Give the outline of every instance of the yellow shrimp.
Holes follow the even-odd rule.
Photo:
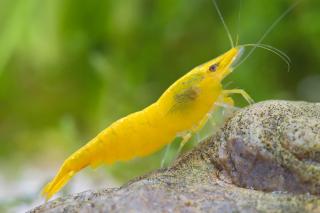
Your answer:
[[[240,89],[224,90],[221,83],[223,79],[235,69],[235,61],[240,58],[242,52],[245,46],[254,46],[253,50],[237,66],[243,62],[253,51],[257,46],[275,53],[287,62],[288,60],[287,56],[280,51],[270,46],[261,44],[262,40],[271,30],[275,25],[274,23],[256,44],[247,44],[234,47],[230,33],[227,28],[221,14],[215,1],[213,0],[220,17],[227,31],[232,48],[228,51],[220,56],[205,63],[193,69],[175,82],[165,91],[157,101],[146,108],[140,111],[131,114],[115,122],[101,132],[94,138],[66,159],[54,179],[46,185],[43,191],[43,196],[48,200],[66,184],[72,176],[82,169],[88,166],[96,167],[101,164],[112,164],[118,161],[124,161],[139,157],[147,156],[159,150],[168,144],[172,142],[175,137],[180,136],[183,138],[182,144],[188,141],[192,134],[200,129],[206,122],[209,115],[214,109],[217,102],[233,105],[233,99],[229,96],[232,94],[239,94],[243,96],[249,104],[254,102],[245,91]],[[278,23],[296,4],[286,11],[275,23]]]
[[[232,70],[232,64],[240,55],[242,47],[236,47],[216,58],[193,69],[182,77],[169,87],[157,101],[146,108],[140,111],[131,114],[115,122],[105,129],[85,145],[65,160],[57,175],[43,190],[43,194],[47,200],[63,187],[74,174],[85,167],[90,166],[95,167],[103,163],[108,164],[112,164],[117,161],[124,161],[129,160],[135,157],[141,157],[152,154],[171,142],[177,136],[183,136],[185,141],[187,141],[191,133],[197,131],[206,122],[208,113],[213,110],[214,105],[217,101],[232,104],[233,102],[229,95],[234,93],[238,93],[242,95],[250,102],[252,102],[250,97],[242,90],[223,90],[221,82]]]

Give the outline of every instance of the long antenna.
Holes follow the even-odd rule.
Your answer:
[[[270,26],[259,40],[258,39],[257,45],[260,45],[262,42],[266,37],[266,36],[270,34],[270,33],[282,19],[296,7],[301,1],[298,0],[293,4],[285,11],[284,11],[282,15],[277,18],[274,23]],[[245,60],[249,58],[256,49],[259,46],[254,46],[247,55],[237,66],[238,66],[244,62]]]
[[[224,19],[217,3],[216,0],[212,0],[212,1],[219,16],[220,20],[221,20],[224,27],[228,36],[232,49],[234,46],[234,42],[233,42],[231,34],[228,27],[227,27],[226,23]]]
[[[281,58],[287,65],[288,69],[289,72],[290,70],[290,65],[291,61],[290,59],[285,53],[278,49],[272,46],[264,44],[245,44],[240,46],[244,47],[249,46],[257,48],[261,48],[269,51],[275,54]],[[238,65],[233,68],[235,69],[241,64],[238,64]]]
[[[240,41],[239,42],[240,36],[240,26],[241,14],[242,2],[243,1],[239,0],[239,7],[238,16],[237,29],[236,42],[235,46],[239,46],[238,45]]]

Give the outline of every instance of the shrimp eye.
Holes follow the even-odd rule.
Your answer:
[[[214,72],[216,71],[219,65],[217,62],[216,64],[214,64],[209,67],[209,71]]]

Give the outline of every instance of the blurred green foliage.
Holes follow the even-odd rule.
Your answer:
[[[192,68],[222,53],[230,48],[227,36],[210,0],[116,0],[56,0],[52,1],[34,0],[0,0],[0,165],[31,165],[46,166],[55,165],[115,120],[150,104],[174,81]],[[306,0],[299,4],[273,31],[264,42],[280,49],[287,53],[293,62],[291,72],[286,71],[286,64],[275,55],[259,49],[224,82],[234,82],[227,87],[237,87],[245,89],[256,101],[271,99],[285,99],[315,101],[320,101],[320,0]],[[217,1],[234,37],[238,34],[241,43],[255,43],[265,31],[293,2],[288,0],[272,0],[268,1],[242,0],[241,8],[239,0]],[[120,163],[110,169],[121,181],[158,167],[162,152],[142,161],[136,160],[129,163]]]

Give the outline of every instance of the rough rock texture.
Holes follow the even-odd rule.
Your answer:
[[[225,124],[223,128],[208,140],[203,142],[191,152],[179,158],[171,168],[160,170],[132,181],[120,188],[97,191],[89,191],[55,200],[38,207],[30,212],[188,212],[320,212],[320,103],[277,101],[268,101],[259,103],[236,112]]]

